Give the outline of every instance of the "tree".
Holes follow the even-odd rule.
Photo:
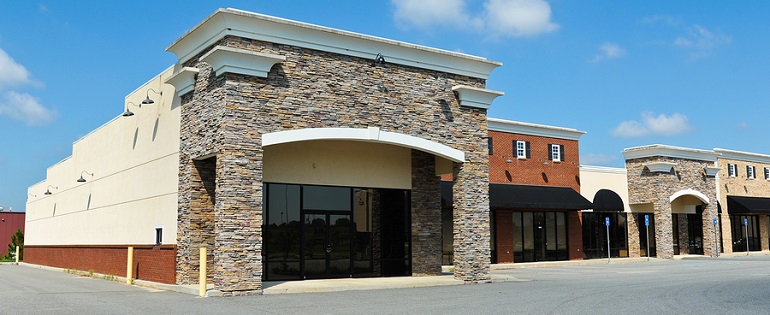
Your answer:
[[[23,233],[20,229],[11,237],[11,242],[8,246],[8,253],[5,258],[8,259],[14,259],[16,246],[20,247],[19,248],[19,260],[22,261],[23,259],[24,237]]]

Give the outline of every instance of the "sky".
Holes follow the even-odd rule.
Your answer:
[[[643,1],[501,0],[283,1],[58,1],[0,0],[0,207],[24,211],[28,187],[45,179],[46,169],[71,155],[73,142],[121,114],[125,96],[178,60],[165,48],[220,7],[230,7],[323,26],[479,56],[504,63],[488,79],[487,88],[506,93],[495,100],[488,113],[490,117],[576,129],[588,132],[579,139],[581,165],[624,167],[622,149],[643,145],[662,144],[701,149],[722,148],[770,155],[770,63],[767,56],[770,49],[770,1],[751,0],[736,2],[647,0]]]

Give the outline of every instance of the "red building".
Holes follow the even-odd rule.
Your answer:
[[[25,219],[25,212],[12,212],[0,211],[0,257],[4,256],[8,254],[8,246],[11,242],[12,236],[19,230],[24,231]]]
[[[581,210],[592,208],[592,204],[579,194],[580,189],[578,140],[585,132],[579,130],[489,118],[488,122],[489,172],[489,193],[491,228],[491,259],[493,263],[510,263],[558,260],[583,260],[583,247],[581,219]],[[443,178],[442,197],[444,231],[451,231],[451,178]],[[452,235],[444,234],[444,264],[451,264],[451,245]]]

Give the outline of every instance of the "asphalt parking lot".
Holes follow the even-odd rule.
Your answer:
[[[631,314],[667,313],[688,314],[770,314],[770,255],[723,257],[608,264],[602,263],[580,266],[561,266],[493,271],[514,277],[520,281],[472,285],[437,286],[432,287],[236,297],[226,298],[201,298],[190,295],[125,285],[117,282],[16,265],[0,265],[0,314],[101,314],[110,313],[133,314],[353,314],[369,313],[386,314],[465,314],[469,313],[492,314],[512,313],[521,314],[600,314],[618,313]]]

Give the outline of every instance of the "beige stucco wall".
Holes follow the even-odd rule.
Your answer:
[[[629,212],[627,176],[626,172],[624,168],[617,168],[590,166],[580,166],[580,194],[590,201],[593,201],[595,194],[602,189],[608,189],[618,194],[622,200],[624,205],[624,211]]]
[[[397,146],[356,141],[323,141],[319,140],[295,142],[265,147],[264,160],[264,181],[278,183],[313,184],[347,186],[373,188],[411,189],[412,185],[411,172],[411,149]]]
[[[163,227],[163,244],[176,244],[180,114],[179,100],[174,94],[174,86],[162,83],[171,73],[173,69],[168,69],[126,97],[126,102],[140,103],[147,96],[146,92],[150,87],[157,91],[162,88],[163,96],[150,92],[149,96],[156,104],[128,107],[136,115],[129,117],[119,116],[125,108],[120,104],[113,104],[117,117],[73,143],[72,155],[48,169],[44,180],[30,187],[27,211],[25,245],[93,245],[116,244],[154,244],[155,227]],[[83,174],[87,182],[81,183],[76,181],[81,175],[82,170],[95,175]],[[43,194],[50,184],[58,189],[50,188],[51,195]]]

